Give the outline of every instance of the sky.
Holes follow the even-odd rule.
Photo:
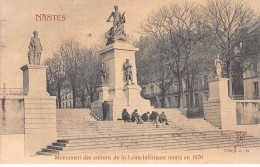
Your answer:
[[[37,30],[39,35],[43,49],[41,62],[53,56],[53,51],[57,50],[59,43],[63,40],[73,39],[79,41],[82,45],[89,46],[93,45],[101,40],[105,33],[113,24],[105,22],[113,9],[114,5],[118,6],[121,13],[125,11],[126,20],[125,29],[127,34],[134,39],[138,37],[140,26],[146,17],[154,13],[160,6],[169,4],[171,2],[179,2],[182,0],[0,0],[0,20],[2,19],[0,31],[0,40],[4,45],[4,47],[0,47],[1,65],[0,81],[1,87],[4,82],[7,88],[22,88],[22,72],[19,68],[28,63],[28,47],[30,40],[33,35],[33,31]],[[36,14],[65,15],[66,19],[65,21],[36,21]],[[254,10],[258,12],[260,11],[260,0],[246,0],[247,3],[251,5]],[[195,2],[204,3],[207,1],[205,0],[198,0]],[[186,0],[190,2],[195,0]]]

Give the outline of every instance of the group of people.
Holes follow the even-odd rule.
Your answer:
[[[161,123],[166,123],[164,124],[169,125],[167,118],[164,112],[163,111],[160,115],[158,112],[152,111],[151,115],[149,111],[145,113],[141,116],[140,117],[136,108],[130,117],[130,115],[127,110],[128,109],[124,109],[122,113],[122,120],[124,120],[126,122],[136,122],[138,124],[143,124],[143,122],[151,122],[155,124],[157,129],[159,127],[158,122]]]

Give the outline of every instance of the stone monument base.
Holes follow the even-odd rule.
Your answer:
[[[109,113],[107,115],[106,120],[116,120],[122,118],[122,113],[123,109],[127,109],[130,115],[136,108],[140,116],[147,111],[151,112],[155,108],[152,106],[150,106],[150,101],[142,98],[140,94],[141,88],[137,84],[137,80],[135,58],[135,53],[139,49],[134,47],[129,43],[120,41],[116,41],[108,45],[103,48],[98,54],[102,57],[102,61],[107,68],[108,76],[106,81],[102,83],[102,87],[100,87],[99,92],[99,97],[98,101],[91,104],[91,111],[96,115],[103,120],[102,102],[107,101],[110,105]],[[126,85],[127,81],[126,80],[126,72],[124,66],[127,61],[131,69],[132,73],[132,83],[136,84]]]
[[[230,124],[235,124],[235,120],[236,116],[231,111],[235,110],[235,106],[231,99],[228,95],[228,82],[229,78],[216,78],[214,79],[209,81],[209,87],[210,97],[207,101],[203,102],[204,112],[204,119],[205,119],[214,125],[218,127],[223,129],[227,129],[227,127],[232,128]]]
[[[128,113],[131,115],[134,110],[137,109],[140,116],[144,113],[148,111],[151,113],[154,109],[154,107],[150,105],[150,101],[142,98],[140,95],[140,92],[141,88],[137,85],[127,85],[122,90],[118,89],[114,92],[121,95],[114,96],[114,98],[108,97],[109,93],[108,94],[109,90],[107,87],[101,87],[100,90],[100,99],[97,101],[91,104],[91,109],[92,113],[93,113],[103,120],[103,117],[102,104],[105,100],[109,103],[110,107],[109,111],[107,114],[106,120],[114,120],[122,119],[122,113],[123,109],[127,109]]]
[[[28,96],[24,96],[25,124],[25,155],[29,156],[31,155],[35,155],[37,151],[41,150],[41,148],[43,148],[47,145],[51,144],[53,141],[57,140],[56,123],[56,97],[54,96],[44,96],[40,97]]]
[[[26,65],[20,68],[23,72],[23,81],[24,95],[25,93],[24,100],[24,133],[25,133],[24,140],[24,148],[25,148],[24,152],[26,156],[35,155],[37,151],[41,150],[43,148],[47,145],[51,144],[53,141],[57,140],[56,123],[56,96],[50,96],[46,89],[46,72],[47,66],[41,65]]]

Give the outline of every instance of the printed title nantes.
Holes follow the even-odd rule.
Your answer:
[[[66,19],[65,15],[61,15],[47,14],[36,14],[36,21],[65,21]]]

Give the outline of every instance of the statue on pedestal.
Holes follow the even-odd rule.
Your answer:
[[[32,37],[30,42],[28,56],[29,64],[40,65],[40,61],[41,55],[42,49],[43,51],[42,46],[40,40],[38,37],[38,32],[36,31],[33,32],[34,36],[35,37]]]
[[[108,79],[108,75],[109,75],[108,69],[105,63],[105,62],[102,61],[101,70],[100,69],[102,76],[102,84],[103,86],[106,82],[107,84]]]
[[[106,38],[108,38],[107,44],[105,45],[108,45],[114,42],[117,40],[127,41],[127,39],[126,34],[124,30],[125,16],[124,17],[125,11],[122,15],[118,10],[118,6],[114,6],[115,11],[111,13],[108,19],[107,18],[107,22],[110,22],[111,17],[113,17],[113,25],[105,35]]]
[[[29,65],[30,64],[34,64],[34,51],[31,45],[29,45],[28,58]]]
[[[215,61],[215,64],[217,76],[218,78],[222,78],[222,63],[224,63],[220,60],[219,55],[218,53],[217,58]]]
[[[132,68],[131,70],[132,65],[129,63],[129,59],[126,59],[126,61],[123,65],[124,73],[125,75],[126,85],[129,85],[129,81],[131,81],[131,84],[135,84],[133,82],[133,77]]]

